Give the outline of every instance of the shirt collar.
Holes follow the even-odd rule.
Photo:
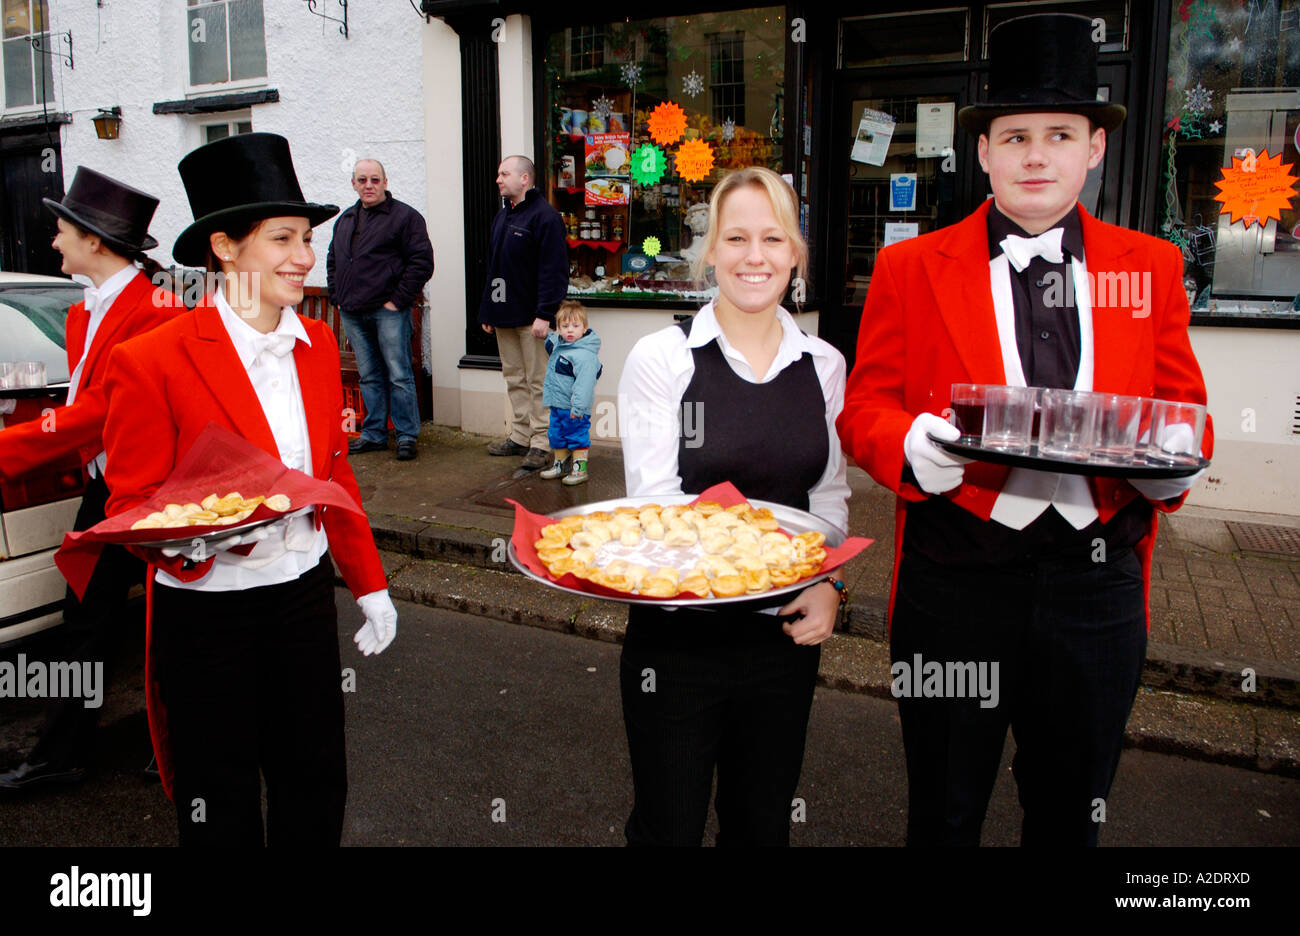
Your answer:
[[[359,211],[365,211],[369,213],[384,212],[388,211],[393,201],[393,197],[391,192],[385,190],[385,199],[373,206],[365,206],[358,198],[357,205]]]
[[[101,313],[106,313],[116,299],[140,270],[134,263],[128,263],[125,267],[110,276],[97,287],[86,288],[84,297],[86,301],[87,311],[92,314]],[[90,307],[93,298],[94,308]]]
[[[250,325],[231,308],[221,289],[217,289],[214,294],[214,303],[239,358],[245,369],[249,369],[260,351],[254,346],[254,339],[262,334]],[[282,307],[280,322],[273,331],[292,335],[297,340],[304,341],[310,348],[311,342],[301,321],[291,306]]]
[[[990,207],[987,221],[990,259],[995,259],[1003,253],[1001,243],[1009,234],[1027,238],[1032,236],[998,209],[994,202]],[[1061,246],[1064,252],[1075,258],[1083,259],[1083,246],[1082,231],[1077,204],[1075,208],[1067,213],[1053,228],[1059,227],[1063,230]]]
[[[774,366],[769,372],[774,373],[793,360],[797,360],[805,351],[817,357],[825,356],[827,347],[814,341],[800,329],[790,314],[782,307],[778,306],[777,317],[783,331],[781,343]],[[725,354],[743,359],[741,355],[732,349],[718,323],[714,309],[716,304],[711,299],[694,317],[687,345],[691,349],[701,347],[716,338]]]

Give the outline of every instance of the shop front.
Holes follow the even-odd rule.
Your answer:
[[[785,175],[800,197],[801,221],[813,252],[809,278],[792,284],[786,305],[806,329],[836,344],[852,363],[862,307],[878,252],[892,242],[936,230],[969,214],[990,194],[972,141],[956,125],[955,112],[980,96],[989,30],[1001,20],[1031,12],[1066,11],[1090,16],[1100,48],[1100,96],[1127,105],[1129,114],[1083,192],[1084,207],[1104,220],[1167,238],[1182,250],[1193,313],[1192,339],[1206,375],[1219,446],[1214,468],[1192,496],[1196,503],[1300,514],[1300,215],[1292,209],[1293,191],[1259,197],[1261,175],[1242,177],[1241,162],[1271,181],[1300,157],[1300,28],[1296,4],[1247,0],[1147,3],[1130,0],[954,5],[902,4],[785,6],[732,8],[699,0],[691,7],[667,5],[615,19],[586,8],[519,7],[462,27],[505,32],[496,42],[499,153],[521,152],[537,161],[538,187],[565,220],[570,262],[570,295],[586,303],[605,347],[593,429],[599,439],[617,437],[617,385],[623,359],[638,338],[700,307],[712,290],[689,273],[705,232],[708,194],[728,170],[762,164]],[[474,323],[479,294],[467,248],[459,424],[472,430],[497,432],[504,399],[492,367],[493,349]],[[491,196],[471,204],[466,181],[466,245],[495,208]],[[1251,197],[1216,201],[1226,178],[1228,192]],[[494,167],[474,170],[489,184]]]

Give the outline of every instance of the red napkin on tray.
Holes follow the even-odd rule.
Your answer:
[[[538,557],[534,544],[540,537],[541,527],[557,522],[554,518],[533,513],[516,501],[506,498],[515,507],[515,521],[512,540],[517,556],[529,569],[548,581],[556,581]],[[827,556],[818,574],[834,570],[847,562],[875,541],[869,538],[849,537],[841,545],[833,548],[826,546]],[[749,501],[731,482],[724,482],[707,489],[690,502],[691,506],[703,501],[715,501],[725,508]],[[557,580],[559,584],[603,597],[626,599],[628,594],[610,589],[588,580],[581,579],[569,573]],[[635,596],[652,600],[681,601],[682,595],[671,598],[656,599],[651,596]],[[750,597],[763,598],[762,593]]]
[[[67,533],[54,560],[77,596],[83,596],[104,543],[130,544],[142,542],[154,542],[171,537],[182,539],[212,532],[236,532],[239,527],[263,519],[285,516],[261,504],[238,525],[131,530],[132,524],[169,504],[197,503],[214,492],[220,497],[236,491],[247,499],[259,495],[285,494],[291,501],[290,513],[309,505],[331,506],[361,514],[362,508],[335,482],[323,481],[285,466],[281,461],[239,435],[210,422],[159,489],[146,502],[126,512],[108,518],[88,530]],[[247,553],[254,546],[236,547],[231,551]]]

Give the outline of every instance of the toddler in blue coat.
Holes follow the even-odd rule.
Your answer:
[[[594,388],[602,370],[598,356],[601,343],[599,336],[589,328],[586,310],[579,301],[567,300],[560,305],[556,313],[556,333],[549,334],[544,343],[550,359],[543,385],[543,404],[550,409],[549,442],[554,454],[554,463],[539,474],[544,479],[561,478],[564,485],[576,485],[588,480],[587,464],[590,441],[590,416],[594,401]]]

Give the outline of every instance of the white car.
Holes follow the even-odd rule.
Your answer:
[[[27,475],[0,483],[0,646],[58,624],[66,585],[52,559],[66,531],[72,528],[84,488],[82,469],[75,453]],[[43,394],[15,399],[0,390],[0,425],[42,418],[42,410],[63,403],[69,377],[64,339],[67,308],[83,298],[82,286],[67,278],[0,272],[0,361],[40,361],[45,364],[47,388]]]

